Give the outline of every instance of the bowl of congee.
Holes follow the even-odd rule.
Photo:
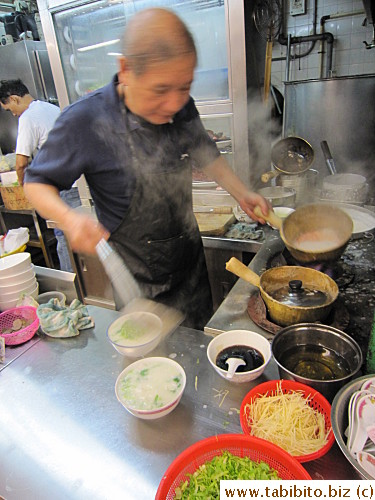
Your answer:
[[[115,386],[115,391],[117,398],[129,413],[141,419],[155,419],[160,418],[168,414],[175,409],[179,402],[185,389],[186,381],[186,375],[184,370],[181,365],[172,359],[163,357],[148,357],[136,361],[123,370],[118,377]]]
[[[151,352],[159,343],[161,339],[162,325],[161,319],[155,314],[148,312],[138,311],[122,315],[111,323],[107,331],[107,335],[109,340],[115,349],[121,354],[130,358],[135,358],[143,356]]]

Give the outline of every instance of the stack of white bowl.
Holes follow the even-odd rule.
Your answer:
[[[36,279],[35,273],[31,259],[30,253],[24,252],[18,253],[0,258],[0,311],[4,311],[16,307],[18,300],[22,294],[28,295],[36,298],[39,292],[39,285]]]

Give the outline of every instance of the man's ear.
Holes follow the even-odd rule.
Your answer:
[[[128,75],[130,70],[129,68],[129,64],[127,58],[121,55],[118,59],[118,65],[119,69],[118,74],[119,83],[123,85],[127,85]]]

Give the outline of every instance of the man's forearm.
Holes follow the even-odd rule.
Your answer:
[[[60,197],[58,189],[51,185],[36,183],[25,183],[24,186],[25,195],[36,210],[43,218],[53,220],[62,231],[68,223],[70,208]]]
[[[24,155],[16,154],[16,171],[18,179],[18,181],[21,186],[23,185],[25,170],[27,167],[29,163],[30,158],[29,157]]]
[[[233,171],[225,159],[220,157],[212,163],[203,169],[205,174],[214,180],[230,194],[239,202],[240,202],[245,195],[249,190]]]

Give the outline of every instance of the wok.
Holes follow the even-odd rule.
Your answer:
[[[323,321],[328,315],[338,295],[338,286],[328,275],[313,269],[296,266],[282,266],[269,269],[259,276],[233,256],[226,264],[226,269],[241,278],[260,289],[261,296],[265,303],[270,317],[277,324],[283,326],[289,326],[297,323]],[[300,281],[304,290],[298,299],[293,292],[288,292],[290,285],[296,281]],[[316,305],[303,305],[310,303]],[[274,297],[280,297],[279,301]]]
[[[269,211],[268,215],[264,216],[259,206],[254,209],[254,213],[258,216],[263,218],[280,231],[280,235],[290,253],[298,262],[307,263],[316,261],[320,262],[337,260],[343,253],[351,237],[353,229],[353,221],[349,215],[335,205],[320,203],[322,204],[310,204],[299,207],[284,219],[280,219],[273,211]]]

